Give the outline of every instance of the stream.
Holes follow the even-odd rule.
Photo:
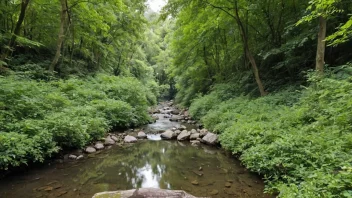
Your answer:
[[[193,146],[188,142],[168,141],[161,140],[160,136],[154,132],[165,130],[181,124],[176,122],[171,122],[161,114],[157,114],[159,118],[155,123],[144,126],[144,130],[148,135],[148,140],[140,140],[134,144],[124,144],[123,147],[115,146],[93,154],[86,155],[80,160],[66,160],[59,162],[48,163],[39,167],[34,167],[25,172],[18,172],[3,178],[0,182],[0,198],[53,198],[57,197],[70,198],[91,198],[96,192],[123,190],[148,187],[165,189],[182,190],[199,197],[246,197],[250,198],[259,197],[271,197],[263,193],[264,185],[262,181],[257,175],[249,173],[233,156],[222,149],[205,145]],[[195,126],[187,125],[188,130]],[[130,132],[131,136],[136,132]]]

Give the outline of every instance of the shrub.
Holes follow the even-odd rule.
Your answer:
[[[144,85],[134,78],[110,76],[102,74],[84,79],[73,77],[66,80],[56,80],[47,82],[33,80],[24,77],[18,72],[6,77],[0,77],[1,86],[0,91],[0,151],[2,155],[0,159],[0,168],[2,169],[27,163],[33,161],[42,161],[46,157],[63,148],[80,148],[92,141],[103,137],[107,131],[113,128],[122,128],[140,125],[148,122],[150,118],[147,112],[148,105],[156,104],[155,88],[154,84]]]
[[[10,166],[18,166],[22,164],[26,164],[33,161],[34,162],[38,161],[42,162],[45,158],[49,156],[53,153],[58,151],[58,148],[52,140],[51,133],[44,131],[32,137],[30,137],[27,135],[14,132],[4,133],[0,133],[0,168],[6,170]]]
[[[197,119],[199,119],[207,114],[209,110],[210,110],[216,106],[220,103],[220,101],[217,95],[213,94],[209,94],[209,95],[202,96],[195,99],[190,107],[190,112],[191,116]]]
[[[254,99],[243,97],[222,100],[215,91],[194,101],[190,109],[192,113],[201,119],[205,126],[220,133],[220,142],[223,147],[239,155],[242,162],[247,168],[264,176],[267,182],[267,192],[279,192],[279,197],[352,197],[351,187],[352,181],[352,139],[351,128],[352,118],[349,114],[352,110],[352,79],[344,77],[340,79],[331,78],[318,78],[314,76],[310,78],[311,84],[300,93],[291,88],[260,98]]]

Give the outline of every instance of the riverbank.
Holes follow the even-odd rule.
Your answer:
[[[252,98],[248,96],[231,97],[223,87],[214,90],[209,94],[194,100],[190,108],[190,112],[193,117],[201,120],[205,127],[219,134],[219,139],[223,148],[239,156],[240,161],[250,170],[265,176],[266,186],[266,192],[279,193],[279,197],[351,197],[352,174],[351,131],[351,124],[352,97],[351,93],[352,85],[350,78],[342,79],[337,74],[323,79],[312,76],[310,86],[300,90],[293,87],[259,98]]]

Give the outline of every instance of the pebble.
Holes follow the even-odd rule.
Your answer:
[[[219,191],[214,189],[215,190],[210,191],[210,193],[208,194],[212,195],[216,195],[220,192]]]
[[[199,182],[196,180],[195,180],[191,182],[193,185],[199,185]]]

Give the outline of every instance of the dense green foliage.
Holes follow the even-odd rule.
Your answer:
[[[259,96],[259,87],[257,81],[261,81],[266,92],[274,92],[286,86],[305,84],[304,72],[314,68],[317,47],[318,25],[317,17],[322,16],[327,17],[327,32],[328,40],[325,57],[326,66],[333,67],[345,64],[352,59],[350,51],[351,41],[350,37],[351,25],[350,14],[352,10],[352,3],[347,0],[312,1],[298,0],[291,1],[271,0],[237,1],[225,0],[221,1],[207,0],[169,0],[163,11],[163,16],[173,15],[176,19],[174,30],[171,34],[170,48],[174,59],[169,68],[169,75],[175,79],[178,91],[176,101],[185,106],[189,106],[191,102],[197,95],[209,93],[211,87],[217,84],[230,83],[239,88],[238,93]],[[255,74],[255,69],[252,62],[256,64],[258,71],[258,78]],[[252,59],[248,58],[248,54],[252,54]]]
[[[312,82],[310,86],[300,91],[292,88],[260,98],[251,98],[243,96],[230,99],[222,98],[221,90],[216,89],[208,95],[200,97],[193,102],[190,108],[191,114],[201,119],[205,126],[214,131],[220,133],[220,140],[223,147],[239,155],[242,163],[252,171],[260,173],[265,177],[268,184],[267,188],[268,192],[280,192],[279,197],[352,197],[351,187],[352,181],[352,157],[351,148],[352,144],[351,125],[352,95],[351,91],[352,85],[352,78],[338,79],[334,77],[322,79],[314,77],[310,78]]]
[[[189,107],[191,115],[202,122],[205,127],[219,134],[222,146],[236,154],[249,169],[264,176],[267,182],[267,191],[279,193],[279,197],[352,197],[352,152],[351,121],[352,95],[351,63],[352,25],[352,4],[350,0],[215,0],[169,0],[160,15],[148,9],[144,0],[93,0],[89,1],[71,0],[21,0],[21,1],[0,1],[0,81],[0,169],[42,160],[63,148],[80,148],[93,140],[101,138],[107,131],[113,128],[136,126],[148,122],[147,107],[156,103],[158,96],[173,97],[180,106]],[[310,71],[315,67],[319,74]]]
[[[52,1],[42,0],[29,0],[21,30],[16,36],[17,45],[10,46],[10,38],[16,33],[14,29],[21,11],[21,1],[1,1],[0,6],[0,38],[2,61],[9,68],[14,69],[19,65],[28,62],[41,63],[44,68],[48,69],[54,58],[58,45],[59,29],[63,24],[63,35],[62,48],[60,49],[60,58],[54,69],[62,76],[70,74],[76,74],[83,75],[89,73],[95,72],[102,69],[117,74],[131,75],[139,76],[148,74],[146,66],[138,63],[143,60],[143,55],[136,53],[141,47],[141,43],[143,40],[143,33],[139,30],[146,27],[147,22],[143,15],[146,8],[143,1],[110,0],[106,1],[97,0],[91,1],[69,0]],[[64,11],[64,21],[60,21],[60,1],[64,1],[67,7]],[[10,56],[4,57],[5,52]],[[10,53],[5,51],[10,49]]]
[[[53,1],[39,0],[22,0],[20,1],[0,1],[0,160],[0,169],[5,169],[35,161],[41,161],[62,149],[71,148],[81,148],[92,141],[99,139],[112,129],[138,126],[150,122],[146,107],[156,105],[157,97],[161,94],[167,95],[167,90],[171,86],[164,70],[168,57],[162,57],[166,52],[164,40],[169,23],[157,22],[155,13],[148,10],[144,0],[113,0],[103,1],[57,0]]]
[[[108,130],[115,128],[124,128],[132,126],[136,126],[147,123],[150,119],[147,113],[147,106],[156,104],[156,99],[149,87],[144,85],[134,78],[126,77],[117,77],[99,74],[95,77],[91,77],[86,79],[72,78],[65,80],[55,80],[48,82],[25,79],[21,76],[0,77],[0,83],[2,86],[0,90],[0,135],[0,168],[5,170],[9,166],[15,166],[32,161],[41,161],[59,149],[66,148],[80,148],[91,141],[103,137]]]
[[[169,76],[175,79],[177,91],[176,100],[181,106],[189,106],[191,115],[202,122],[206,128],[219,134],[222,147],[235,153],[249,169],[264,176],[267,182],[267,191],[279,193],[279,197],[352,197],[352,185],[351,120],[350,114],[352,101],[350,69],[351,53],[351,19],[352,5],[351,1],[343,0],[282,1],[278,0],[251,1],[213,0],[169,0],[162,13],[162,17],[174,16],[176,21],[170,44],[173,60],[168,70]],[[313,70],[315,64],[319,75],[307,71]]]

